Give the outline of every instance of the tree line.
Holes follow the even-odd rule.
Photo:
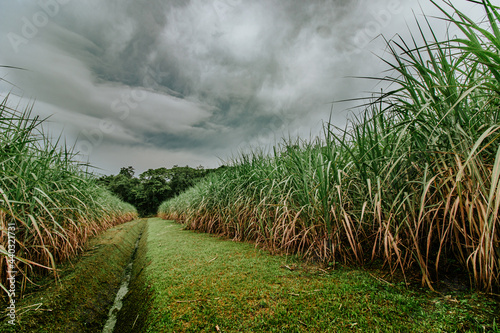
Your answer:
[[[155,215],[160,204],[167,199],[172,198],[183,192],[209,173],[219,169],[206,169],[201,166],[194,168],[188,166],[182,167],[176,165],[169,169],[164,167],[156,169],[150,169],[142,173],[137,178],[133,166],[123,167],[117,175],[108,175],[100,177],[98,180],[100,184],[106,187],[124,201],[129,203],[135,206],[142,217]]]

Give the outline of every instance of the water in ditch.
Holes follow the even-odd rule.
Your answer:
[[[115,326],[117,322],[117,316],[123,305],[123,299],[129,291],[129,286],[131,278],[132,273],[132,269],[134,261],[142,234],[141,232],[136,242],[134,250],[132,255],[130,261],[125,269],[124,274],[121,285],[116,295],[113,305],[109,311],[108,315],[108,319],[105,324],[102,333],[113,333]]]

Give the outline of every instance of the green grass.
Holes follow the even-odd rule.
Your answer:
[[[337,262],[359,266],[380,262],[392,274],[412,275],[415,270],[419,272],[422,284],[434,289],[441,276],[460,271],[468,273],[472,288],[493,292],[500,288],[500,112],[500,56],[500,15],[497,8],[488,0],[478,1],[486,16],[484,22],[476,23],[455,8],[451,1],[434,2],[442,11],[442,18],[462,33],[456,38],[449,37],[441,42],[428,18],[424,16],[408,41],[398,38],[387,41],[387,76],[377,79],[391,84],[389,90],[375,95],[365,108],[344,130],[326,123],[323,134],[310,141],[288,139],[275,147],[271,155],[258,150],[235,158],[224,171],[210,176],[204,181],[175,199],[163,203],[159,210],[160,217],[182,221],[191,229],[223,235],[238,240],[251,240],[272,251],[295,254],[329,263]]]
[[[285,256],[273,256],[249,243],[234,242],[186,230],[180,225],[158,219],[149,219],[145,245],[145,266],[142,270],[143,280],[152,295],[144,332],[216,332],[218,327],[221,332],[348,332],[480,332],[491,330],[495,316],[498,323],[498,303],[476,293],[462,293],[438,294],[427,291],[408,289],[405,285],[385,283],[378,273],[364,270],[353,270],[342,266],[326,271],[314,265],[307,265],[295,257]]]
[[[47,277],[35,277],[36,285],[30,285],[25,295],[17,300],[17,312],[16,325],[12,326],[8,322],[9,318],[2,317],[0,323],[0,332],[30,332],[45,333],[68,332],[87,332],[92,333],[101,331],[108,316],[108,312],[113,302],[123,277],[123,272],[129,261],[134,250],[136,241],[146,224],[146,220],[136,220],[109,229],[105,232],[89,241],[85,253],[59,266],[60,272],[59,282]]]

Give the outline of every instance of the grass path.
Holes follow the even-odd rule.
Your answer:
[[[183,226],[170,221],[155,218],[133,221],[113,228],[92,240],[86,252],[72,263],[65,265],[61,271],[61,282],[57,284],[50,278],[43,279],[19,301],[16,327],[8,325],[5,315],[0,319],[0,332],[55,333],[60,332],[87,333],[101,332],[125,269],[130,260],[138,237],[142,233],[133,264],[129,292],[123,301],[123,309],[119,312],[115,332],[125,333],[198,332],[500,332],[495,326],[494,319],[499,322],[500,309],[499,302],[476,293],[465,292],[444,294],[431,293],[426,289],[410,289],[401,284],[391,284],[376,277],[376,272],[338,267],[334,270],[326,271],[312,265],[307,265],[293,257],[273,256],[251,244],[228,241],[206,234],[183,230]]]
[[[494,317],[498,315],[498,304],[479,295],[468,293],[444,295],[423,291],[411,290],[376,279],[373,274],[363,270],[339,269],[327,272],[313,266],[308,266],[290,257],[272,256],[250,244],[233,242],[219,239],[213,236],[186,231],[181,225],[159,219],[149,219],[144,244],[143,260],[148,263],[140,274],[151,295],[150,310],[143,327],[148,332],[349,332],[353,331],[372,332],[473,332],[492,331]]]

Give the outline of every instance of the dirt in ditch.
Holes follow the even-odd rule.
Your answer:
[[[91,240],[86,251],[76,259],[61,266],[60,279],[56,284],[53,278],[47,277],[34,282],[39,286],[31,286],[16,303],[16,326],[10,325],[4,311],[0,320],[0,332],[45,332],[50,333],[61,332],[70,333],[87,332],[101,332],[108,317],[109,310],[113,304],[115,297],[124,277],[124,272],[131,259],[136,247],[137,240],[146,228],[147,220],[135,220],[110,229],[103,234]],[[6,305],[0,304],[4,310]]]

